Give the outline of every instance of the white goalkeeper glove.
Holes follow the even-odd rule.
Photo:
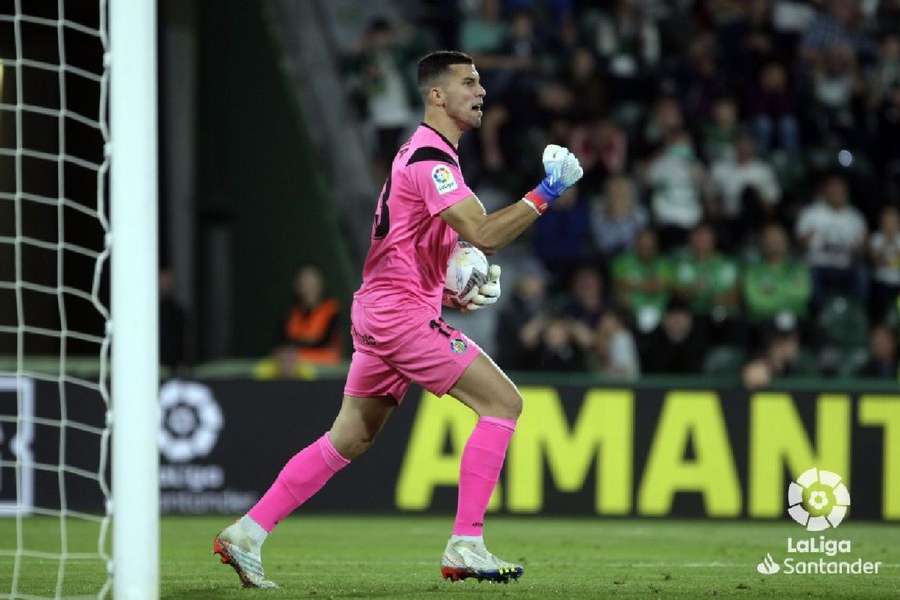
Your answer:
[[[487,282],[483,284],[478,288],[478,292],[471,298],[465,308],[469,311],[477,310],[486,306],[496,303],[499,299],[501,295],[501,287],[500,283],[501,269],[500,265],[496,264],[489,267]]]
[[[551,144],[544,149],[542,160],[547,178],[552,181],[552,185],[560,194],[577,182],[583,175],[583,170],[577,157],[565,147]]]
[[[576,156],[566,148],[551,144],[545,148],[542,158],[546,176],[536,188],[526,194],[524,198],[538,214],[543,214],[566,190],[577,182],[583,175],[583,170]]]

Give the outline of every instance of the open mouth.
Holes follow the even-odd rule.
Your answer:
[[[475,111],[480,114],[483,114],[483,104],[481,103],[477,103],[472,106],[472,110]]]

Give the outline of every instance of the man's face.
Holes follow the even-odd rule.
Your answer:
[[[631,212],[633,205],[633,189],[629,180],[623,177],[616,177],[608,180],[607,185],[606,192],[608,199],[609,210],[612,215],[618,217],[623,217],[627,215]]]
[[[450,66],[438,86],[442,92],[439,99],[446,113],[464,130],[481,127],[483,113],[483,100],[486,94],[485,89],[481,86],[479,74],[473,65],[465,64],[450,65]]]
[[[836,177],[831,179],[826,183],[823,194],[828,204],[835,208],[841,208],[847,204],[847,188],[845,182],[841,179]]]
[[[770,260],[779,260],[785,256],[787,252],[787,240],[784,231],[776,227],[769,227],[764,231],[763,238],[763,255]]]
[[[644,260],[649,260],[655,257],[657,249],[656,238],[653,234],[647,231],[644,231],[638,236],[636,244],[636,252],[639,257]]]
[[[680,308],[676,310],[670,310],[665,313],[663,320],[663,327],[668,338],[672,341],[677,343],[682,341],[690,335],[693,323],[691,314],[688,310]]]
[[[881,227],[884,232],[892,234],[900,230],[900,214],[894,207],[888,207],[883,210],[881,217]]]
[[[304,267],[297,273],[295,281],[295,290],[298,296],[305,302],[309,304],[315,304],[321,299],[323,290],[323,284],[322,277],[318,270],[310,267]]]
[[[705,256],[713,252],[715,245],[715,239],[712,229],[706,226],[700,226],[691,233],[690,242],[693,250],[696,255]]]

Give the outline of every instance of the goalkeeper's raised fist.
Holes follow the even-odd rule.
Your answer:
[[[566,148],[551,144],[546,147],[543,153],[542,160],[545,172],[545,177],[538,186],[528,193],[525,198],[539,214],[543,214],[562,193],[577,182],[583,175],[583,170],[577,158]]]

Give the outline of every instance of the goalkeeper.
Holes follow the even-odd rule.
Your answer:
[[[565,148],[549,145],[542,154],[546,177],[519,201],[489,215],[464,181],[456,148],[462,133],[481,126],[485,94],[471,56],[455,51],[438,51],[423,57],[418,64],[418,84],[425,103],[424,121],[397,152],[377,202],[370,249],[365,262],[362,285],[354,296],[351,315],[354,350],[340,410],[330,430],[290,459],[266,493],[248,513],[214,538],[214,552],[235,569],[243,584],[250,587],[277,587],[265,578],[261,562],[261,545],[278,523],[312,496],[336,473],[368,449],[394,409],[401,403],[412,380],[438,396],[449,394],[480,415],[461,457],[456,520],[441,560],[441,575],[454,581],[470,577],[505,582],[523,575],[523,567],[497,558],[486,549],[482,535],[487,504],[498,479],[523,401],[514,384],[480,348],[461,332],[446,324],[440,317],[447,262],[460,236],[489,255],[506,246],[548,209],[561,194],[584,174],[578,160]],[[496,302],[500,294],[500,268],[493,265],[487,283],[475,289],[462,305],[471,311]]]

